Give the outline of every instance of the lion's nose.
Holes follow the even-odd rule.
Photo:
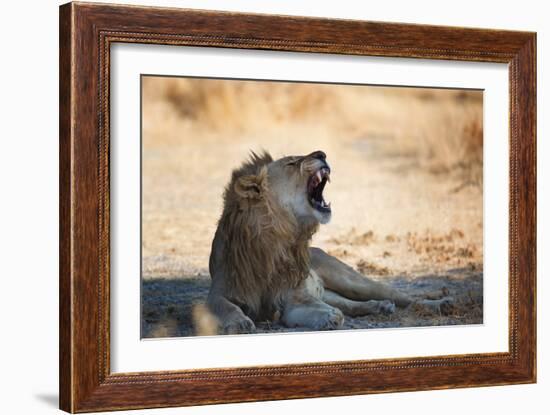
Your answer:
[[[323,160],[323,162],[326,158],[326,154],[322,151],[315,151],[313,152],[306,157],[310,158],[314,158],[316,159]]]

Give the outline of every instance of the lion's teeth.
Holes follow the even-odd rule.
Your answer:
[[[322,175],[320,170],[319,169],[316,173],[316,175],[320,183],[322,180]]]

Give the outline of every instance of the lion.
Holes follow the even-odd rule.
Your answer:
[[[274,160],[269,153],[252,153],[249,159],[232,172],[231,180],[225,189],[223,209],[212,244],[209,265],[212,281],[206,305],[217,319],[219,332],[226,334],[255,332],[255,322],[277,321],[289,328],[300,328],[314,330],[341,329],[346,315],[353,317],[370,314],[392,314],[396,307],[406,307],[414,302],[411,297],[382,283],[371,280],[319,248],[309,247],[312,237],[321,224],[328,224],[332,214],[331,204],[324,200],[323,191],[330,179],[331,170],[325,152],[316,151],[304,156],[289,156]],[[449,299],[436,300],[423,300],[436,308]]]

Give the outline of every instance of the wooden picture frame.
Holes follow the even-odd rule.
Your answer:
[[[343,20],[80,3],[70,3],[60,7],[60,408],[69,412],[82,412],[252,401],[526,383],[536,381],[536,33]],[[110,373],[109,300],[110,296],[109,147],[109,92],[110,46],[117,42],[268,50],[507,63],[509,67],[510,142],[509,235],[509,352],[495,353],[255,367],[135,373]]]

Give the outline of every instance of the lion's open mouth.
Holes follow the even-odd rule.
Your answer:
[[[330,203],[326,202],[323,197],[323,191],[326,184],[330,179],[330,169],[325,166],[318,170],[309,178],[307,187],[308,199],[312,207],[319,211],[323,213],[330,213],[331,211]]]

